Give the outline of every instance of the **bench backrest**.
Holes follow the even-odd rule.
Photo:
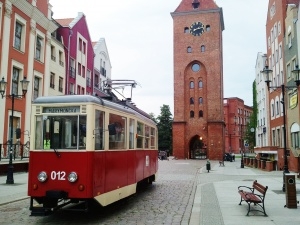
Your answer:
[[[256,179],[253,183],[253,188],[262,194],[265,195],[266,192],[268,188],[268,186],[266,186],[266,187],[258,183]]]

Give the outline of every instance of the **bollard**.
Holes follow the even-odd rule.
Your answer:
[[[208,174],[210,169],[211,169],[210,163],[209,159],[206,164],[206,168],[208,172]]]

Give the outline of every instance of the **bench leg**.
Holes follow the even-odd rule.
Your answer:
[[[239,204],[240,206],[243,200],[242,196],[241,198],[241,200]]]
[[[246,215],[247,216],[249,216],[250,208],[250,203],[248,203],[248,211]]]

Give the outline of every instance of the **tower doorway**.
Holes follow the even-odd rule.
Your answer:
[[[200,137],[197,135],[193,137],[190,142],[190,150],[189,148],[190,154],[190,158],[193,159],[207,159],[207,150],[206,146],[203,141],[202,137]]]

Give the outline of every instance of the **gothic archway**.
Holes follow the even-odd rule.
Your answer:
[[[191,139],[189,148],[190,154],[189,154],[191,159],[207,159],[207,149],[205,144],[202,138],[197,135]]]

